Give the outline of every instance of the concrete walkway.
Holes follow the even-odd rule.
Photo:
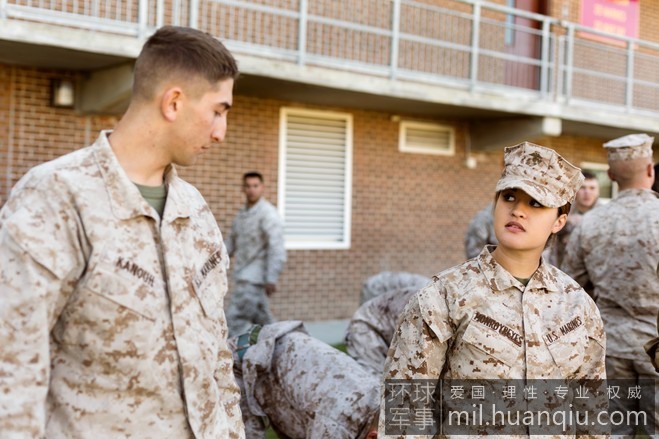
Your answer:
[[[344,320],[334,320],[310,322],[303,322],[310,335],[332,345],[343,343],[347,327],[349,323],[348,319]]]

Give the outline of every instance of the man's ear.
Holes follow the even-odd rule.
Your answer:
[[[377,429],[373,429],[369,431],[366,436],[365,439],[377,439]]]
[[[183,104],[183,93],[180,87],[173,87],[166,90],[161,99],[160,105],[160,109],[163,116],[167,121],[172,122],[176,119],[182,108]]]
[[[555,221],[555,222],[552,228],[552,233],[557,233],[565,226],[567,219],[567,214],[561,214]]]
[[[654,176],[656,179],[657,177],[658,176],[654,175],[654,165],[651,163],[650,162],[647,166],[646,170],[647,174],[647,177],[651,178]]]

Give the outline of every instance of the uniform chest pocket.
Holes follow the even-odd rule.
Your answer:
[[[571,378],[579,368],[583,365],[585,356],[585,350],[589,340],[588,334],[584,326],[581,326],[568,333],[552,341],[545,337],[545,343],[549,350],[554,361],[560,370],[564,378]]]
[[[460,342],[456,344],[452,355],[451,366],[455,378],[472,379],[505,378],[509,377],[511,369],[518,365],[522,359],[523,353],[522,349],[499,333],[476,322],[471,322],[466,329]]]
[[[150,286],[141,282],[134,282],[113,270],[113,266],[107,266],[98,264],[64,309],[53,331],[54,338],[64,345],[76,345],[81,356],[88,357],[98,364],[112,364],[113,369],[132,359],[145,357],[151,350],[157,328],[157,314],[164,297],[160,298]]]

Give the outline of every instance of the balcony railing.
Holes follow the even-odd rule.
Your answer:
[[[448,85],[465,89],[524,93],[543,101],[610,109],[614,112],[654,115],[659,113],[659,44],[608,34],[548,17],[477,0],[260,0],[0,0],[0,20],[14,19],[39,22],[133,36],[143,38],[162,25],[169,24],[195,27],[217,36],[236,52],[283,60],[302,65],[315,65],[396,79]]]

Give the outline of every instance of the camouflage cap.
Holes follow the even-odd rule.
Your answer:
[[[528,142],[524,142],[517,145],[506,148],[504,152],[504,169],[501,177],[496,186],[496,191],[517,188],[522,190],[546,207],[557,208],[573,201],[584,180],[581,170],[571,164],[557,153],[551,149]]]
[[[609,161],[626,160],[631,160],[639,158],[653,158],[652,146],[655,138],[645,134],[631,134],[606,142],[603,146],[607,149]]]

